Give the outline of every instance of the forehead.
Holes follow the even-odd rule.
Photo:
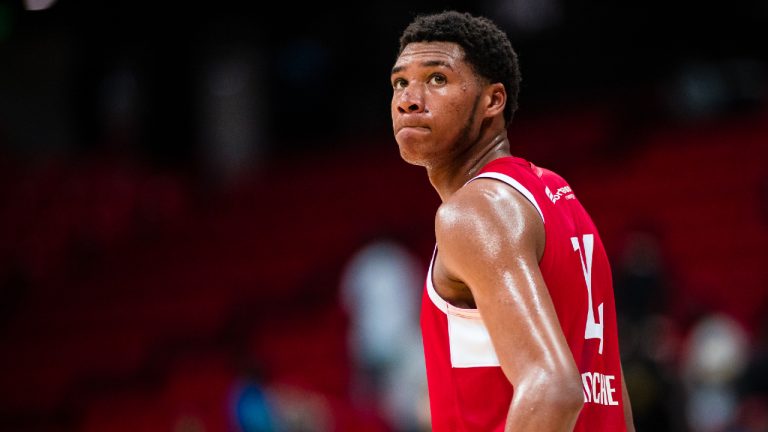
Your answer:
[[[413,65],[424,65],[444,63],[453,67],[459,67],[463,64],[464,58],[464,49],[459,45],[452,42],[415,42],[407,45],[397,59],[394,66],[393,70],[401,70]]]

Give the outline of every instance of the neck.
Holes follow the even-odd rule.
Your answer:
[[[442,200],[444,202],[468,181],[477,175],[484,166],[495,159],[511,155],[506,129],[502,129],[488,139],[484,145],[478,145],[471,146],[462,154],[443,165],[435,165],[426,167],[430,181]]]

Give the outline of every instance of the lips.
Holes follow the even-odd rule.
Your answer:
[[[407,142],[414,139],[421,140],[428,136],[431,132],[430,128],[422,126],[402,126],[396,131],[395,135],[399,143]]]
[[[402,126],[397,130],[396,134],[418,134],[427,133],[431,131],[430,127],[420,126]]]
[[[408,129],[417,130],[430,130],[430,127],[423,124],[411,123],[406,123],[399,125],[399,126],[397,130],[398,132],[402,130]]]
[[[418,130],[426,130],[424,131],[430,130],[430,128],[425,126],[404,126],[399,129],[401,130],[409,129]]]

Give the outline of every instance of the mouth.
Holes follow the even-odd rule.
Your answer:
[[[423,131],[425,132],[430,130],[430,128],[426,126],[414,125],[402,125],[398,130],[398,132],[403,131],[409,130],[410,131]]]
[[[430,128],[422,126],[401,126],[395,134],[396,139],[401,143],[407,142],[414,139],[419,140],[423,139],[430,134],[431,130]]]

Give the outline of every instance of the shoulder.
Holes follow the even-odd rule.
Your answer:
[[[458,190],[447,200],[439,206],[436,216],[436,225],[438,229],[443,228],[451,228],[465,224],[477,220],[478,217],[483,218],[490,216],[493,208],[493,202],[498,199],[500,195],[504,193],[498,182],[478,179],[467,184]]]
[[[536,243],[543,239],[543,224],[537,210],[528,199],[515,189],[500,181],[493,179],[481,178],[470,182],[453,194],[437,211],[435,225],[438,243],[443,250],[447,247],[456,246],[466,249],[476,245],[485,251],[491,245],[501,241],[508,245]]]
[[[536,216],[536,210],[528,199],[517,190],[501,181],[489,178],[479,178],[468,183],[457,191],[439,207],[436,216],[436,222],[442,227],[448,228],[459,225],[475,222],[491,222],[497,218],[506,219],[510,216],[531,214]]]

